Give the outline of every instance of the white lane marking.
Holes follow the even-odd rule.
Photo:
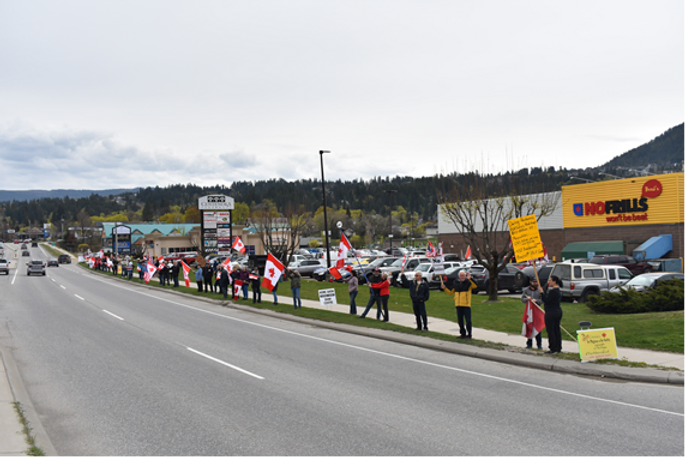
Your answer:
[[[18,268],[19,270],[18,264],[16,268],[15,266],[15,273],[11,282],[11,285],[14,285],[18,272]]]
[[[66,287],[62,285],[60,285],[61,288],[65,290],[66,290]]]
[[[188,305],[121,286],[87,275],[92,279],[142,295],[182,307],[218,317],[279,332],[336,345],[416,363],[454,371],[504,382],[507,382],[525,387],[547,391],[602,402],[673,415],[683,417],[685,414],[618,401],[591,396],[530,383],[477,372],[407,357],[399,355],[375,350],[363,347],[335,341],[296,332],[249,321],[198,308]]]
[[[213,361],[233,369],[253,377],[262,380],[265,378],[245,370],[241,368],[221,360],[213,357],[201,352],[187,346],[186,349],[194,353]]]
[[[117,315],[106,310],[104,310],[102,311],[122,321],[125,319]]]
[[[74,294],[75,296],[76,297],[80,299],[85,301],[86,300],[82,297],[76,294]]]

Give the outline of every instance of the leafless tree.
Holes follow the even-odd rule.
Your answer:
[[[289,211],[284,214],[279,213],[274,203],[266,199],[253,213],[248,222],[257,229],[261,241],[266,252],[270,253],[281,260],[287,266],[290,262],[290,260],[295,251],[299,248],[299,239],[306,227],[309,219],[309,214],[296,211]]]
[[[543,190],[545,183],[538,183],[536,189],[513,176],[505,182],[497,182],[497,177],[484,177],[474,174],[469,175],[453,176],[444,180],[444,188],[438,194],[440,213],[455,226],[469,245],[476,260],[488,270],[489,274],[488,296],[490,301],[496,301],[498,292],[497,277],[499,272],[505,268],[506,264],[513,256],[513,250],[509,239],[508,220],[534,214],[538,220],[553,213],[557,207],[560,197],[558,193],[552,192],[530,193],[531,190]]]

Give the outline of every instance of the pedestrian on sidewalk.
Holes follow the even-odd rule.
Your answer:
[[[350,298],[350,314],[355,315],[357,314],[356,307],[356,298],[358,294],[358,279],[356,271],[352,271],[350,277],[344,279],[348,284],[348,291]]]
[[[196,271],[195,272],[195,279],[197,284],[198,290],[198,292],[202,293],[203,291],[203,270],[202,268],[199,264],[198,267]]]
[[[244,265],[241,270],[240,273],[240,279],[242,282],[242,287],[243,297],[246,301],[248,298],[248,293],[250,280],[249,276],[249,272],[246,265]]]
[[[208,261],[203,269],[204,287],[205,293],[210,292],[214,293],[213,281],[214,271],[212,265]]]
[[[374,290],[374,292],[378,293],[380,297],[380,301],[382,308],[382,314],[384,323],[389,321],[389,313],[388,309],[389,293],[390,281],[389,281],[387,273],[383,272],[381,276],[381,282],[376,283],[372,283],[371,286]]]
[[[547,282],[548,289],[546,294],[540,285],[538,285],[538,290],[542,297],[545,311],[545,326],[548,336],[549,349],[548,354],[559,353],[562,351],[562,343],[560,325],[563,314],[561,306],[561,292],[559,287],[563,286],[562,280],[556,276],[551,276]]]
[[[228,299],[228,288],[230,283],[229,274],[225,267],[221,266],[218,283],[219,287],[219,291],[223,294],[223,298]]]
[[[429,286],[427,282],[423,281],[422,277],[422,273],[417,271],[414,276],[414,280],[410,283],[410,297],[412,301],[413,309],[415,315],[417,326],[416,330],[421,331],[421,330],[428,331],[427,322],[427,317],[425,303],[429,298],[430,294]]]
[[[460,338],[472,339],[471,300],[472,290],[478,287],[471,279],[471,275],[462,269],[459,273],[459,277],[457,282],[455,282],[453,289],[447,288],[443,282],[441,276],[441,289],[450,295],[454,296],[455,305],[458,323],[460,328]]]
[[[236,300],[237,295],[239,299],[239,289],[241,285],[240,274],[240,267],[238,263],[234,264],[231,272],[231,276],[232,280],[231,283],[233,284],[232,291],[232,300]]]
[[[289,274],[291,282],[291,290],[293,298],[294,304],[294,308],[297,309],[302,307],[302,303],[300,298],[301,278],[300,273],[296,270],[292,270],[288,269]]]
[[[537,278],[531,277],[529,282],[529,286],[523,289],[521,300],[524,305],[526,305],[529,299],[536,303],[541,300],[541,295],[538,289],[538,285]],[[542,349],[542,336],[539,332],[535,337],[538,349]],[[528,338],[526,344],[527,349],[532,349],[533,345],[533,341],[532,338]]]
[[[364,319],[370,310],[375,304],[377,308],[377,320],[381,320],[381,310],[382,304],[380,296],[378,292],[374,290],[372,284],[376,283],[380,283],[382,280],[380,272],[380,268],[375,268],[373,274],[368,278],[370,289],[370,296],[365,309],[363,313],[359,317]]]
[[[259,270],[256,266],[252,272],[250,276],[250,280],[253,296],[253,303],[261,303],[262,294],[261,289],[261,279],[259,274]]]
[[[282,275],[281,276],[274,286],[272,290],[273,298],[274,298],[273,305],[278,305],[278,299],[277,292],[279,283],[281,282],[283,278]]]
[[[172,267],[171,268],[171,275],[173,282],[173,287],[176,287],[175,288],[179,287],[179,281],[178,277],[180,272],[180,260],[175,262],[174,262]]]

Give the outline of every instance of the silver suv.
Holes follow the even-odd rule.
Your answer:
[[[563,298],[572,300],[576,299],[581,303],[585,303],[590,295],[597,295],[601,292],[610,290],[613,287],[625,284],[633,277],[632,273],[625,267],[616,265],[600,265],[589,263],[569,263],[563,262],[556,264],[551,272],[550,276],[557,276],[562,280],[563,284],[560,288]]]
[[[9,263],[6,259],[2,258],[0,258],[0,273],[5,273],[3,274],[9,275]]]
[[[46,263],[41,260],[32,260],[27,263],[27,275],[35,274],[39,274],[46,275]]]

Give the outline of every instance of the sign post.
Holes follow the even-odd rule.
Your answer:
[[[595,360],[610,358],[616,359],[618,357],[616,340],[614,328],[601,328],[603,329],[583,330],[576,331],[580,358],[582,363],[584,363]]]
[[[203,255],[207,255],[208,252],[217,253],[223,246],[232,246],[232,211],[235,205],[233,198],[223,195],[209,195],[198,198],[198,208],[201,213],[201,232],[200,249]]]

